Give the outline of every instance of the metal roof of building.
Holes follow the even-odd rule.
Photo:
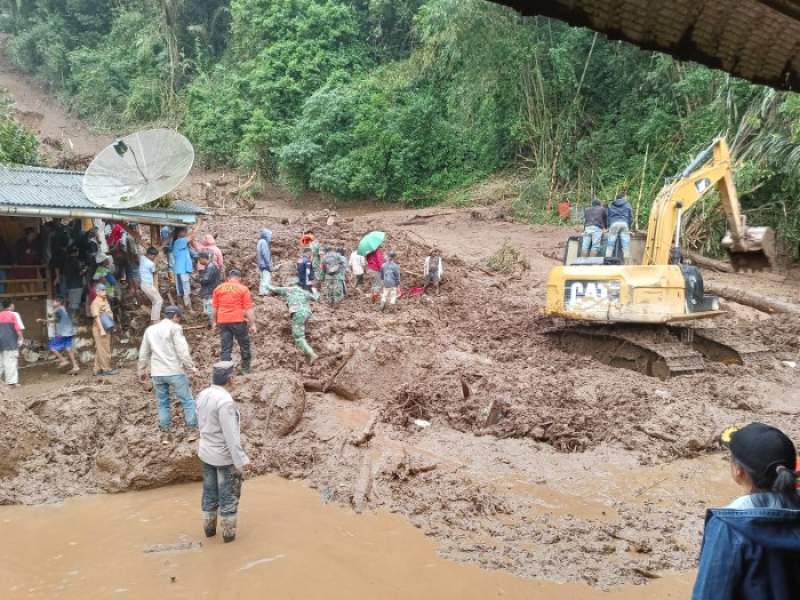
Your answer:
[[[16,214],[20,216],[66,216],[95,218],[103,218],[107,220],[123,220],[156,223],[190,224],[196,221],[196,215],[204,213],[200,208],[188,202],[177,200],[168,208],[150,208],[143,206],[127,209],[109,209],[93,204],[82,191],[83,172],[79,172],[28,166],[8,166],[0,165],[0,214]]]
[[[800,0],[496,0],[492,1],[513,7],[524,15],[542,15],[559,19],[574,25],[588,27],[605,34],[610,38],[628,41],[643,48],[665,52],[679,59],[695,61],[749,80],[780,89],[800,91]]]

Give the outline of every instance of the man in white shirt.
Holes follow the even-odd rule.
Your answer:
[[[146,295],[151,304],[151,323],[155,323],[159,321],[161,317],[161,309],[163,304],[163,300],[158,289],[158,276],[156,262],[159,253],[156,248],[151,246],[147,249],[146,254],[140,257],[139,266],[139,275],[142,292]]]
[[[352,272],[356,279],[355,286],[360,287],[363,283],[366,264],[366,258],[360,255],[357,250],[354,250],[349,257],[349,265]]]
[[[203,481],[202,504],[204,532],[207,538],[216,535],[217,511],[220,513],[223,537],[225,543],[235,540],[237,515],[241,491],[243,469],[251,462],[241,446],[240,431],[240,414],[236,403],[230,393],[234,387],[235,363],[228,361],[215,363],[212,373],[212,385],[200,392],[197,399],[200,433],[198,455],[203,464]]]
[[[425,258],[423,273],[425,279],[424,290],[425,294],[430,287],[434,287],[437,296],[439,292],[439,288],[443,272],[443,263],[441,253],[438,249],[434,248],[431,251],[429,256]]]
[[[152,325],[145,331],[139,351],[138,374],[141,382],[146,384],[148,367],[155,391],[160,428],[167,433],[171,425],[170,396],[171,387],[182,403],[186,427],[190,429],[197,428],[197,415],[186,370],[197,372],[195,367],[181,326],[182,310],[176,306],[168,306],[165,310],[165,318],[156,324]]]

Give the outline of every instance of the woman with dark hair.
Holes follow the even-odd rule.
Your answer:
[[[722,442],[730,448],[731,475],[734,481],[748,492],[723,509],[711,509],[707,513],[698,573],[692,600],[772,600],[800,598],[800,499],[796,485],[797,452],[792,441],[779,429],[760,423],[752,423],[741,429],[725,431]]]

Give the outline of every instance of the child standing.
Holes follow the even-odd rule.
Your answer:
[[[49,314],[47,319],[38,319],[39,322],[49,322],[54,323],[55,332],[55,336],[49,340],[49,347],[52,352],[58,361],[58,367],[68,367],[71,362],[72,368],[69,373],[75,374],[80,371],[79,365],[77,359],[73,346],[73,340],[75,332],[71,316],[64,306],[64,297],[58,296],[53,299],[53,312]],[[66,352],[69,359],[65,358],[62,352]]]

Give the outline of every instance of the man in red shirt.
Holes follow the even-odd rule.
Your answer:
[[[231,269],[228,276],[227,280],[214,289],[212,297],[212,320],[219,328],[222,348],[221,361],[231,361],[234,337],[239,345],[242,361],[242,369],[244,373],[249,373],[251,368],[251,349],[248,328],[255,334],[257,330],[255,319],[254,306],[249,289],[241,283],[241,272],[237,269]]]

